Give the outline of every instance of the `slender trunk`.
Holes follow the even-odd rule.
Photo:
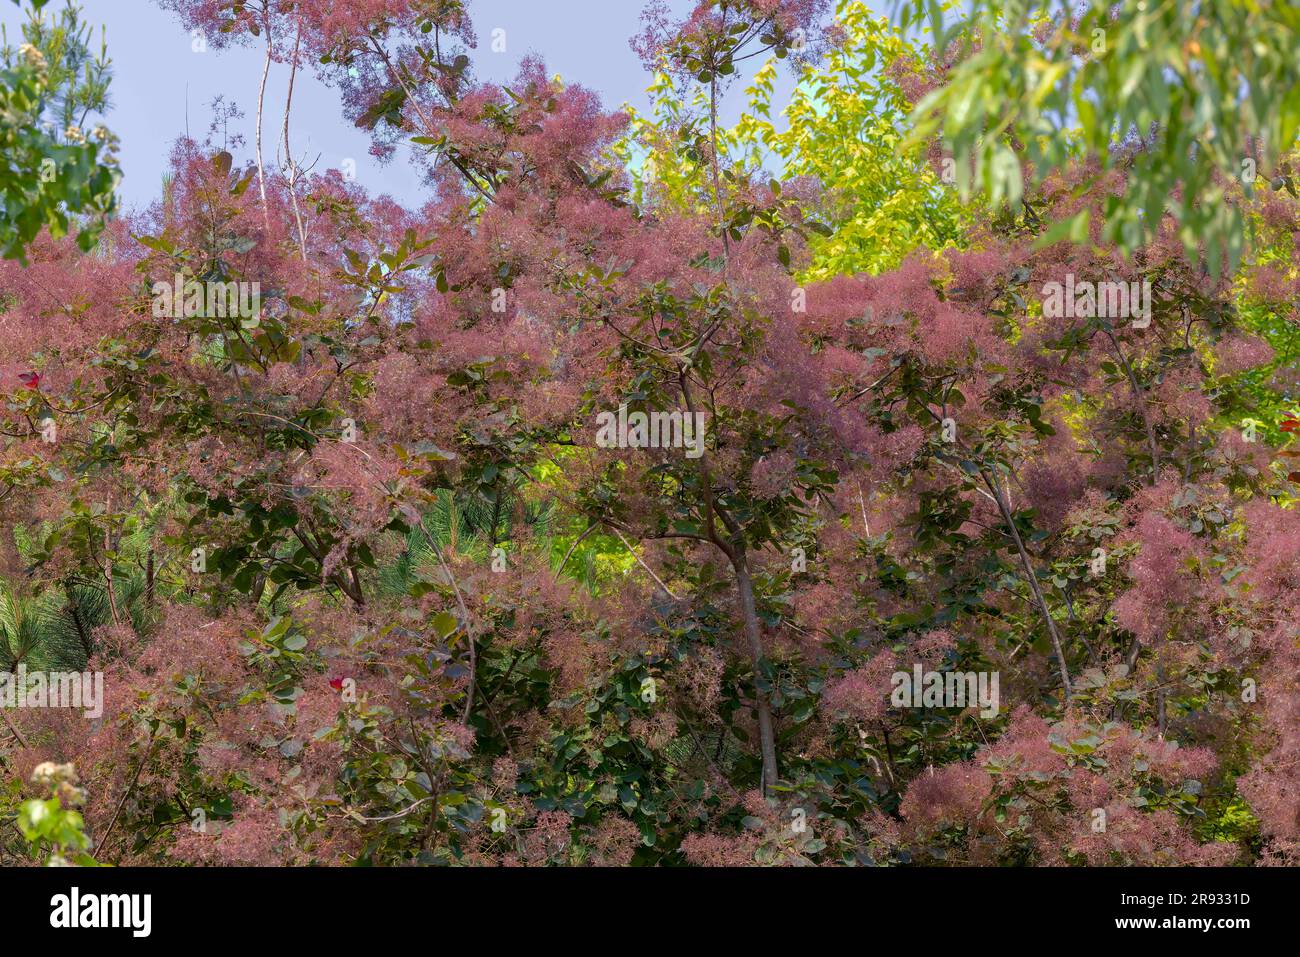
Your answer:
[[[115,625],[119,625],[122,623],[116,598],[113,565],[113,558],[109,533],[106,527],[104,537],[105,559],[103,569],[106,581],[106,590],[111,616]],[[111,498],[108,509],[111,513]]]
[[[452,587],[460,613],[460,625],[467,638],[469,654],[469,677],[465,705],[462,716],[462,724],[468,726],[473,713],[477,681],[477,664],[478,660],[476,634],[477,627],[473,622],[456,578],[441,549],[423,521],[420,517],[419,526]]]
[[[729,231],[726,226],[725,207],[723,200],[718,157],[719,147],[717,101],[717,82],[716,77],[710,82],[711,173],[715,201],[724,247],[724,279],[726,266],[730,253],[730,244]]]
[[[1072,599],[1069,586],[1062,590],[1065,601],[1068,615],[1072,623],[1078,625],[1080,622],[1073,608]],[[1093,645],[1080,633],[1080,638],[1083,643],[1088,654],[1089,660],[1093,665],[1098,665],[1098,659]]]
[[[156,575],[155,560],[155,552],[153,548],[150,548],[147,555],[146,568],[145,598],[146,606],[152,609],[155,599],[155,579]]]
[[[105,564],[106,590],[110,608],[110,614],[115,625],[121,625],[121,619],[115,593],[115,587],[111,559]]]
[[[1157,687],[1157,719],[1159,738],[1164,741],[1167,731],[1167,689],[1165,685],[1166,674],[1163,664],[1158,663],[1156,667]],[[1161,660],[1157,653],[1157,661]]]
[[[885,766],[891,787],[898,789],[893,767],[894,763],[894,759],[891,740],[889,734],[889,728],[881,721],[880,726],[883,742],[885,746],[886,758]]]
[[[266,12],[263,17],[266,46],[263,69],[260,82],[257,104],[255,140],[255,159],[258,177],[259,190],[265,227],[269,230],[269,214],[265,181],[262,141],[262,128],[266,86],[272,57],[272,46],[270,29],[269,12]]]
[[[346,577],[341,573],[336,571],[328,577],[327,581],[337,587],[351,600],[359,607],[365,607],[365,598],[357,571],[354,566],[348,565],[350,577]],[[317,541],[314,541],[300,529],[294,528],[293,533],[308,552],[317,562],[323,565],[325,556],[325,552]]]
[[[29,747],[28,743],[16,726],[12,723],[7,713],[7,709],[0,708],[0,717],[2,717],[7,728],[21,746],[25,749]],[[16,676],[16,670],[9,673]],[[16,681],[16,677],[12,679]]]
[[[1073,701],[1072,684],[1061,640],[1053,618],[1043,595],[1031,560],[1024,546],[1002,488],[992,473],[985,471],[983,477],[993,493],[998,507],[1015,545],[1027,579],[1043,619],[1047,627],[1060,670],[1067,706]]]
[[[1152,470],[1150,482],[1152,486],[1157,485],[1160,463],[1153,425],[1148,408],[1131,366],[1116,337],[1108,330],[1104,330],[1113,346],[1123,368],[1143,420],[1149,450],[1152,460]]]
[[[616,526],[611,526],[611,528],[629,553],[637,562],[651,577],[660,588],[674,601],[679,600],[679,596],[674,593],[639,555],[631,543]]]
[[[766,795],[776,785],[778,770],[772,716],[768,698],[758,685],[763,657],[762,639],[741,526],[722,509],[715,506],[711,474],[706,455],[696,459],[701,486],[706,533],[709,541],[727,556],[735,571],[743,619],[754,671],[756,713],[760,739],[763,789]],[[678,374],[685,404],[693,422],[696,416],[696,406],[692,396],[688,371],[681,367]],[[715,522],[720,519],[731,537],[730,542],[719,533]]]
[[[351,596],[355,602],[360,607],[364,607],[366,603],[365,595],[357,567],[354,565],[349,565],[349,573],[353,591]]]
[[[129,784],[122,795],[103,835],[95,845],[91,857],[97,856],[105,847],[108,839],[111,835],[126,802],[134,790],[145,767],[152,755],[157,739],[156,730],[150,738],[149,745]]]
[[[301,36],[301,20],[298,21],[293,57],[291,61],[283,128],[283,142],[289,191],[297,229],[301,256],[304,262],[307,258],[304,226],[296,190],[299,170],[290,150],[289,125]]]
[[[762,766],[762,778],[764,794],[769,794],[777,783],[778,773],[774,728],[768,696],[760,687],[762,661],[764,657],[761,634],[754,597],[751,577],[743,547],[738,547],[733,562],[740,597],[741,609],[753,667],[755,686],[754,690]]]

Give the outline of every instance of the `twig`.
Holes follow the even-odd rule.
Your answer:
[[[672,590],[668,588],[655,572],[650,567],[636,552],[632,546],[618,528],[611,526],[620,540],[634,558],[647,572],[667,595],[674,600],[679,600],[679,598]]]
[[[418,522],[419,526],[452,586],[462,616],[463,628],[469,643],[470,661],[470,674],[466,702],[461,723],[468,725],[473,710],[476,682],[477,653],[476,638],[470,614],[456,579],[441,550],[421,516]]]
[[[152,754],[157,739],[156,730],[151,736],[149,746],[130,783],[124,792],[116,808],[113,816],[103,836],[93,850],[91,856],[96,857],[105,845],[115,826],[127,799],[134,789],[143,770]]]
[[[599,525],[599,521],[593,521],[575,540],[568,549],[560,565],[555,572],[555,578],[558,580],[573,553],[581,542]]]

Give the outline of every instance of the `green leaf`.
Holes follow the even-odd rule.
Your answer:
[[[457,631],[459,627],[456,617],[450,613],[445,611],[437,614],[433,620],[433,626],[440,636],[444,640]]]

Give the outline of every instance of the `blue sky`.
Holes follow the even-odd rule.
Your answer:
[[[240,158],[252,155],[255,106],[262,61],[257,49],[245,46],[195,53],[191,38],[174,17],[150,0],[81,0],[85,20],[95,27],[97,48],[99,25],[105,26],[109,53],[113,61],[112,107],[106,123],[121,138],[122,198],[129,207],[147,204],[156,198],[171,143],[187,129],[201,140],[213,116],[208,104],[219,94],[245,111],[241,130],[247,142]],[[545,59],[549,71],[598,91],[608,109],[628,102],[642,109],[649,104],[644,90],[650,79],[627,42],[639,29],[644,0],[472,0],[470,7],[480,44],[473,56],[477,76],[487,80],[508,81],[524,56],[535,52]],[[388,193],[408,205],[419,205],[424,194],[416,174],[401,154],[383,167],[368,154],[369,138],[342,118],[337,91],[322,84],[309,69],[300,72],[295,88],[291,134],[296,155],[320,156],[316,169],[340,168],[347,158],[356,162],[358,181],[375,193]],[[288,69],[274,64],[268,86],[263,148],[269,165],[274,162]],[[8,0],[0,0],[0,18],[14,43],[24,14]],[[506,52],[493,53],[489,41],[495,28],[506,29]],[[684,13],[693,5],[692,0],[670,0],[674,9]],[[46,10],[57,11],[65,0],[51,0]],[[738,88],[732,95],[732,114],[738,101]]]

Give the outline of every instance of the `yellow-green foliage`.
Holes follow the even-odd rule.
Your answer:
[[[810,236],[812,260],[801,278],[812,281],[840,274],[877,273],[896,267],[916,247],[938,250],[959,242],[963,214],[953,189],[945,186],[920,150],[902,151],[909,105],[884,70],[889,63],[918,55],[914,46],[858,0],[840,0],[836,17],[841,40],[822,62],[804,68],[787,106],[773,119],[778,60],[773,56],[757,71],[746,90],[747,105],[736,125],[718,131],[718,147],[724,168],[738,165],[752,174],[764,169],[786,179],[809,176],[822,185],[823,197],[809,213],[834,228],[830,237]],[[623,149],[635,176],[635,198],[702,210],[711,198],[707,153],[688,149],[695,137],[706,135],[710,106],[707,88],[697,86],[691,95],[681,93],[669,75],[659,72],[649,90],[654,105],[648,118],[632,110],[632,133]]]

